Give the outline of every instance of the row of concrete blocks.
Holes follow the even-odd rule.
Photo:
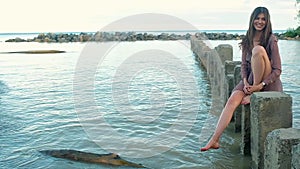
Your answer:
[[[287,94],[279,92],[260,92],[252,94],[251,98],[251,105],[239,106],[234,115],[233,121],[236,132],[241,132],[242,141],[241,144],[241,153],[244,155],[251,155],[252,161],[252,168],[270,168],[274,169],[279,168],[291,168],[300,169],[300,130],[292,128],[292,98]],[[197,56],[202,65],[206,70],[211,83],[212,95],[212,105],[213,113],[221,112],[221,110],[229,96],[234,86],[241,80],[240,71],[241,70],[240,61],[232,61],[232,46],[228,45],[220,45],[213,49],[208,48],[206,44],[199,40],[191,38],[191,49]],[[222,105],[220,106],[213,106],[215,105]]]
[[[232,50],[227,50],[228,46],[229,47],[233,48],[229,45],[221,45],[214,50],[210,49],[203,41],[192,37],[191,44],[191,48],[193,52],[197,55],[196,59],[200,62],[201,66],[201,67],[205,68],[206,71],[210,81],[211,92],[212,98],[212,104],[210,112],[215,115],[220,115],[220,109],[222,108],[226,101],[228,97],[228,87],[227,78],[224,73],[225,69],[224,64],[226,60],[232,60]]]
[[[252,95],[250,105],[241,105],[236,111],[234,115],[234,124],[236,132],[241,132],[242,141],[241,144],[241,153],[245,155],[251,155],[252,161],[252,168],[282,169],[291,168],[300,169],[300,130],[298,129],[292,128],[292,121],[293,117],[292,112],[292,97],[283,92],[257,92]],[[225,65],[225,69],[231,69],[224,72],[228,72],[228,77],[229,88],[233,88],[241,79],[240,73],[241,69],[239,62],[231,61],[226,61]]]

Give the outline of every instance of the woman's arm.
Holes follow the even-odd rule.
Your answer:
[[[247,53],[246,53],[244,49],[242,49],[243,51],[242,50],[242,55],[241,70],[241,76],[245,84],[245,79],[247,82],[248,76],[248,64],[246,60]]]
[[[247,58],[246,60],[247,55],[247,51],[246,53],[244,49],[242,52],[242,56],[241,71],[241,76],[243,80],[244,85],[243,90],[245,94],[251,94],[248,90],[249,85],[248,80],[248,76],[249,64],[247,62]]]
[[[270,75],[266,76],[268,77],[264,79],[263,82],[267,85],[274,83],[279,77],[280,76],[282,71],[281,66],[281,60],[278,47],[278,42],[277,38],[273,35],[270,37],[272,38],[270,43],[270,55],[269,57],[271,61],[271,66],[272,70],[270,74]]]

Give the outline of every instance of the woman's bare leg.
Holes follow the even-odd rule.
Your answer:
[[[257,85],[263,81],[271,72],[272,68],[271,69],[271,64],[269,60],[268,56],[264,47],[258,45],[254,47],[252,51],[251,66],[253,74],[253,85]],[[241,104],[249,104],[250,102],[250,95],[246,96],[245,96],[242,101]]]
[[[247,95],[242,99],[241,104],[244,105],[250,104],[250,101],[251,95]]]
[[[205,147],[201,148],[201,151],[206,151],[212,148],[215,149],[219,148],[219,139],[221,135],[230,122],[233,114],[238,105],[243,101],[244,104],[250,102],[250,96],[246,96],[243,91],[235,91],[230,97],[227,102],[224,108],[220,117],[215,131],[212,137]],[[271,72],[271,65],[267,54],[265,50],[262,46],[257,45],[253,48],[252,52],[252,56],[251,63],[253,75],[253,85],[257,85],[262,82],[262,80],[268,76]]]
[[[268,57],[266,50],[262,46],[258,45],[254,47],[252,51],[251,66],[253,74],[253,85],[257,85],[262,82],[262,80],[268,76],[271,72],[272,68],[271,69],[271,64]]]
[[[221,114],[214,133],[212,137],[205,147],[201,148],[201,151],[206,151],[212,148],[215,149],[219,148],[219,139],[221,135],[230,122],[233,114],[235,110],[240,104],[242,100],[245,95],[243,91],[234,91],[229,98]]]

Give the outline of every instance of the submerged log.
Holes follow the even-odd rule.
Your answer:
[[[76,161],[84,162],[89,163],[93,163],[110,165],[119,166],[127,166],[139,168],[146,168],[142,165],[127,161],[123,159],[118,155],[114,153],[102,154],[98,154],[85,152],[74,150],[44,150],[39,152],[41,152],[41,153],[52,156],[58,158],[62,158],[71,160]]]

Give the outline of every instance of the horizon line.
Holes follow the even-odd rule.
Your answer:
[[[248,31],[244,29],[200,29],[198,30],[155,30],[141,31],[137,30],[123,31],[101,31],[104,32],[193,32],[202,31],[200,32],[211,31],[217,32],[219,31],[221,33],[225,31]],[[40,31],[36,31],[32,32],[0,32],[0,34],[32,34],[49,33],[95,33],[100,31],[50,31],[44,31],[46,32]],[[273,30],[273,32],[279,32],[286,31],[288,30],[278,29],[277,30]]]

